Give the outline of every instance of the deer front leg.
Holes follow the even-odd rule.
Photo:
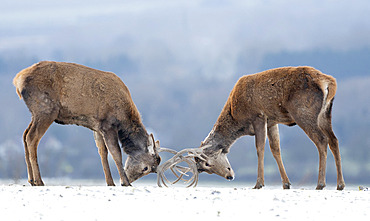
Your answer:
[[[106,182],[108,186],[115,186],[111,173],[107,157],[108,157],[108,153],[107,148],[105,145],[104,139],[103,139],[102,135],[98,132],[94,132],[94,137],[98,150],[101,160],[105,176]]]
[[[253,124],[255,131],[255,142],[257,151],[258,161],[258,175],[256,184],[254,188],[255,189],[259,189],[263,187],[264,185],[264,149],[266,140],[267,126],[266,120],[259,118]]]
[[[127,177],[126,173],[125,173],[122,161],[122,155],[119,144],[118,143],[118,138],[117,133],[116,131],[112,129],[113,130],[103,131],[102,133],[105,144],[106,145],[114,160],[118,171],[120,176],[120,181],[122,186],[131,186]]]
[[[270,148],[273,155],[277,163],[281,177],[283,185],[283,189],[290,189],[290,184],[291,186],[289,179],[285,170],[281,156],[280,145],[279,132],[278,125],[276,124],[274,125],[269,127],[267,131],[269,142]]]

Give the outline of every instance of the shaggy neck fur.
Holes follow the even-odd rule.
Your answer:
[[[134,155],[135,153],[145,151],[146,149],[149,144],[148,143],[149,136],[141,122],[135,122],[131,125],[126,125],[122,127],[122,123],[121,125],[121,129],[118,130],[119,140],[121,141],[122,147],[125,152],[126,153],[130,155]]]
[[[212,130],[202,143],[202,147],[209,145],[206,149],[206,153],[214,153],[222,149],[222,152],[228,153],[231,146],[239,137],[246,135],[253,135],[253,130],[250,124],[247,123],[243,125],[239,122],[234,120],[232,116],[229,102],[227,102]]]

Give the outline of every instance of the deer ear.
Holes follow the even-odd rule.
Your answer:
[[[148,152],[153,155],[155,154],[155,142],[153,134],[150,134],[149,139],[149,141]]]

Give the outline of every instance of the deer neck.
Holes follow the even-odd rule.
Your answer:
[[[126,152],[124,153],[131,155],[136,153],[145,151],[148,145],[149,136],[142,123],[140,122],[134,122],[132,123],[134,124],[130,125],[125,124],[125,127],[120,129],[118,132],[119,138],[121,142],[123,150]]]
[[[244,135],[246,135],[244,127],[240,127],[238,123],[231,119],[230,115],[230,120],[226,121],[223,121],[226,119],[218,119],[218,120],[209,134],[202,143],[202,146],[208,146],[207,149],[212,152],[218,152],[221,148],[223,153],[224,151],[225,153],[229,152],[229,150],[232,144],[240,137]]]

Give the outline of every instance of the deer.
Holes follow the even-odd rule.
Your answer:
[[[258,160],[258,172],[257,179],[254,189],[261,189],[264,185],[264,150],[267,136],[272,154],[277,163],[284,189],[290,189],[291,184],[284,167],[281,155],[278,124],[291,126],[298,125],[317,147],[319,155],[319,171],[316,189],[321,191],[326,185],[326,172],[327,150],[328,144],[334,157],[337,174],[337,190],[343,190],[345,186],[341,165],[341,158],[338,145],[338,140],[333,131],[331,122],[333,102],[337,87],[336,81],[334,77],[327,75],[312,67],[304,66],[300,67],[285,67],[273,69],[250,75],[243,76],[236,82],[216,122],[207,137],[202,141],[200,146],[202,157],[194,156],[194,160],[199,173],[204,172],[211,174],[216,174],[229,180],[233,180],[235,175],[227,157],[233,143],[239,138],[246,135],[255,136],[255,143]],[[166,162],[167,167],[161,168],[161,176],[163,176],[162,170],[172,168],[176,163],[184,161],[180,156]]]
[[[25,103],[32,115],[30,124],[24,132],[23,138],[28,176],[28,182],[33,186],[43,186],[37,158],[37,148],[40,140],[53,122],[64,125],[76,125],[85,127],[93,131],[94,137],[101,160],[107,185],[111,187],[115,185],[111,174],[107,157],[109,151],[116,165],[120,178],[120,185],[125,186],[130,186],[132,182],[150,173],[155,172],[161,160],[158,154],[160,148],[154,140],[153,134],[148,134],[142,122],[140,114],[131,97],[129,90],[119,77],[113,73],[98,70],[74,63],[47,61],[42,61],[20,71],[13,80],[18,95]],[[120,145],[121,143],[123,150],[128,156],[123,167]]]

